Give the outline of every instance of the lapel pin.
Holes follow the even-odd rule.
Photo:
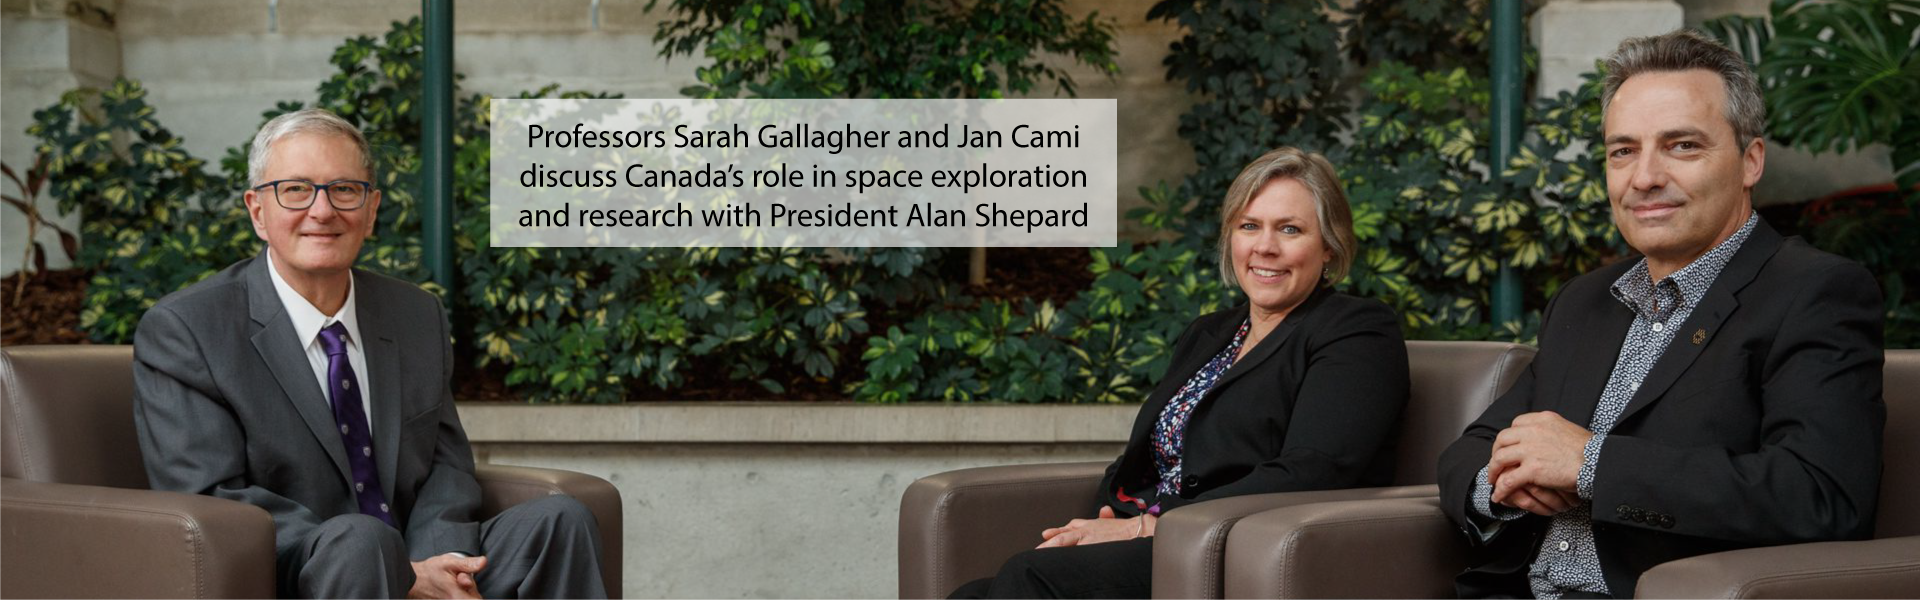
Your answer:
[[[1693,334],[1691,340],[1694,345],[1700,345],[1706,340],[1706,333],[1705,329],[1698,329]]]

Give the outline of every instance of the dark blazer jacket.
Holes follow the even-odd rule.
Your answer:
[[[267,509],[275,522],[276,546],[283,554],[327,518],[357,512],[346,454],[332,411],[271,282],[265,257],[255,256],[161,300],[143,316],[135,336],[135,419],[145,463],[153,489],[202,494],[241,501]],[[375,455],[380,480],[414,561],[453,550],[479,556],[479,529],[473,518],[482,496],[473,474],[473,458],[448,389],[452,359],[446,322],[437,298],[411,284],[356,269],[354,286],[364,346]]]
[[[1200,368],[1228,345],[1249,311],[1246,304],[1195,319],[1174,343],[1168,371],[1140,410],[1123,454],[1108,467],[1102,485],[1103,501],[1121,514],[1139,514],[1136,504],[1120,500],[1121,492],[1169,510],[1194,502],[1247,494],[1387,485],[1392,477],[1395,441],[1409,386],[1407,352],[1395,313],[1382,303],[1320,288],[1259,343],[1231,366],[1194,409],[1185,432],[1181,496],[1155,499],[1157,472],[1150,438],[1161,410]]]
[[[1755,546],[1870,537],[1878,490],[1885,409],[1881,396],[1883,354],[1881,295],[1871,275],[1857,263],[1816,250],[1799,239],[1784,239],[1762,220],[1718,276],[1625,408],[1601,449],[1591,499],[1595,541],[1606,584],[1615,597],[1632,596],[1640,573],[1660,563],[1701,554]],[[1608,289],[1634,262],[1624,261],[1571,280],[1549,304],[1541,325],[1539,354],[1517,382],[1444,452],[1439,465],[1442,507],[1474,544],[1481,544],[1478,526],[1468,518],[1477,472],[1489,462],[1492,440],[1522,412],[1553,411],[1584,428],[1589,424],[1634,316]],[[1528,598],[1526,575],[1550,519],[1529,514],[1500,528],[1458,583],[1462,597],[1506,594]]]

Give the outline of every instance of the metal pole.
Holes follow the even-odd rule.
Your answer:
[[[1524,93],[1524,78],[1522,70],[1521,0],[1493,0],[1491,7],[1492,60],[1491,71],[1491,100],[1492,170],[1496,178],[1515,155],[1521,139]],[[1518,277],[1506,259],[1502,258],[1493,285],[1491,297],[1493,323],[1498,326],[1517,321],[1520,317],[1522,298]]]
[[[424,56],[421,150],[422,155],[420,200],[423,230],[422,248],[424,261],[433,281],[444,289],[448,306],[457,293],[453,260],[453,117],[455,113],[453,90],[453,0],[423,0]]]

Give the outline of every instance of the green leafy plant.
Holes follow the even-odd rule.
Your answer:
[[[1346,123],[1345,72],[1332,4],[1326,0],[1286,0],[1268,3],[1204,2],[1193,0],[1164,0],[1151,7],[1147,19],[1175,21],[1187,32],[1173,44],[1165,61],[1168,80],[1184,80],[1188,91],[1200,99],[1180,119],[1180,135],[1193,146],[1198,169],[1177,186],[1143,190],[1144,196],[1190,218],[1149,223],[1178,226],[1177,232],[1203,246],[1217,233],[1213,226],[1224,191],[1242,166],[1276,146],[1292,145],[1315,151],[1327,149]]]
[[[1058,0],[964,3],[916,1],[900,2],[735,1],[674,0],[658,32],[662,56],[701,55],[713,62],[696,70],[700,84],[682,90],[687,95],[706,98],[758,97],[995,98],[1032,93],[1039,84],[1052,83],[1061,93],[1075,94],[1075,84],[1058,63],[1041,59],[1045,51],[1113,74],[1113,27],[1096,13],[1074,19]],[[1047,343],[1020,319],[1008,304],[995,305],[952,294],[944,274],[949,253],[938,249],[792,250],[790,262],[806,270],[836,263],[830,273],[806,275],[807,314],[794,319],[747,320],[777,328],[781,322],[833,323],[841,310],[860,314],[832,332],[865,334],[867,305],[897,326],[866,341],[867,381],[847,384],[861,399],[897,401],[928,398],[1030,400],[1056,399],[1060,394],[1057,358],[1033,350]],[[943,351],[972,357],[941,370],[934,384],[920,385],[921,360]],[[836,348],[822,347],[809,362],[809,375],[823,381],[842,358]],[[1042,390],[1025,383],[1028,376],[1057,382]],[[931,337],[952,327],[971,327],[968,334]],[[733,343],[735,336],[712,339],[710,343]],[[802,343],[790,335],[776,343]],[[839,282],[839,288],[820,288],[827,281]]]
[[[1354,62],[1365,65],[1393,62],[1408,65],[1423,71],[1465,68],[1475,75],[1486,75],[1489,63],[1488,0],[1357,0],[1350,8],[1347,53]]]
[[[1363,85],[1369,101],[1349,144],[1333,156],[1347,183],[1363,254],[1355,261],[1350,290],[1382,299],[1402,314],[1409,337],[1424,339],[1530,339],[1544,301],[1566,280],[1624,253],[1625,247],[1610,219],[1599,146],[1588,143],[1599,135],[1598,76],[1590,73],[1581,87],[1535,103],[1525,116],[1529,134],[1517,157],[1496,173],[1491,171],[1488,120],[1489,83],[1461,68],[1440,72],[1419,72],[1405,65],[1386,63],[1373,68]],[[1507,257],[1522,279],[1522,288],[1541,292],[1529,295],[1528,314],[1520,329],[1497,329],[1488,316],[1488,284],[1500,257]]]
[[[774,98],[862,97],[867,98],[995,98],[1032,92],[1036,83],[1051,82],[1068,95],[1075,92],[1074,82],[1061,67],[1043,60],[1040,52],[1054,53],[1109,73],[1118,72],[1113,57],[1113,27],[1095,12],[1077,19],[1069,15],[1060,0],[1019,0],[963,3],[920,0],[841,0],[670,0],[669,18],[658,27],[662,57],[701,55],[713,62],[696,70],[700,84],[681,91],[689,97],[730,98],[746,95]]]
[[[1093,285],[1060,308],[1046,302],[962,301],[921,315],[870,339],[865,354],[867,379],[851,389],[857,399],[882,402],[930,399],[954,401],[994,400],[1017,402],[1138,402],[1164,374],[1171,344],[1193,317],[1226,308],[1233,297],[1212,269],[1192,268],[1212,258],[1181,242],[1161,242],[1092,250],[1089,268],[1096,276]]]
[[[239,192],[223,193],[201,160],[187,155],[179,138],[159,124],[145,100],[146,91],[133,81],[119,80],[105,90],[80,89],[65,93],[57,104],[35,112],[35,122],[27,131],[39,141],[36,151],[49,157],[46,168],[53,185],[48,189],[63,213],[80,212],[86,244],[81,247],[77,265],[92,272],[80,323],[95,341],[122,342],[129,340],[141,314],[164,295],[202,279],[215,269],[246,255],[254,237],[238,201]]]
[[[1913,100],[1920,95],[1920,0],[1774,0],[1768,17],[1730,16],[1704,23],[1702,29],[1728,43],[1754,64],[1767,98],[1769,137],[1787,145],[1813,152],[1847,151],[1874,144],[1890,144],[1900,190],[1912,190],[1920,185],[1920,104]]]
[[[1906,284],[1920,278],[1913,268],[1913,257],[1920,254],[1920,231],[1915,231],[1913,213],[1920,208],[1920,104],[1913,99],[1920,96],[1920,0],[1774,0],[1767,17],[1729,16],[1704,23],[1702,29],[1729,45],[1755,65],[1768,109],[1768,138],[1812,153],[1853,151],[1876,143],[1889,145],[1896,180],[1890,192],[1815,200],[1803,211],[1800,225],[1814,245],[1861,262],[1877,275],[1887,299],[1886,342],[1889,347],[1910,347],[1920,342],[1920,293]]]
[[[488,97],[459,96],[454,120],[456,229],[462,289],[439,291],[457,316],[456,342],[487,373],[498,373],[513,391],[534,402],[621,402],[645,388],[721,387],[740,381],[775,394],[803,387],[838,391],[868,329],[869,310],[893,311],[888,322],[901,322],[932,299],[951,299],[938,250],[704,249],[497,249],[488,247],[487,143]],[[709,96],[743,93],[786,97],[833,94],[897,97],[994,96],[1024,92],[1045,79],[1071,90],[1072,82],[1058,66],[1038,59],[1042,50],[1077,54],[1090,64],[1111,68],[1111,28],[1092,19],[1068,20],[1057,1],[962,6],[928,3],[920,6],[784,3],[675,3],[675,11],[691,20],[666,39],[670,47],[707,48],[717,62],[701,71],[709,86],[688,91]],[[108,90],[78,90],[37,115],[33,133],[42,143],[63,209],[83,211],[89,241],[79,261],[95,271],[82,324],[97,341],[125,342],[144,310],[162,297],[259,250],[239,200],[247,168],[246,145],[229,148],[217,174],[181,149],[179,139],[160,125],[137,82],[120,81]],[[318,86],[311,105],[328,108],[361,128],[376,151],[375,179],[385,194],[376,230],[361,251],[360,266],[413,281],[426,281],[420,258],[417,186],[422,30],[418,20],[397,24],[384,35],[349,38],[330,57],[336,71]],[[943,35],[933,45],[898,35],[898,47],[862,46],[858,31],[911,31]],[[593,97],[548,87],[522,97]],[[307,105],[286,101],[262,116],[263,120]],[[821,43],[799,44],[784,35],[797,29]],[[885,66],[833,67],[838,62],[883,61]]]
[[[1182,121],[1182,136],[1195,147],[1201,170],[1176,187],[1163,184],[1141,190],[1149,205],[1129,214],[1150,227],[1178,230],[1192,249],[1209,248],[1216,233],[1218,200],[1239,168],[1264,151],[1283,144],[1321,151],[1334,160],[1347,184],[1363,249],[1347,286],[1354,293],[1381,298],[1401,311],[1410,337],[1448,339],[1527,338],[1531,319],[1518,330],[1498,330],[1487,320],[1488,286],[1501,257],[1510,257],[1525,276],[1522,288],[1544,291],[1527,299],[1535,312],[1567,274],[1582,272],[1623,249],[1608,217],[1600,162],[1585,146],[1597,133],[1599,117],[1593,84],[1533,106],[1528,116],[1527,144],[1513,164],[1489,168],[1486,2],[1361,1],[1340,12],[1318,2],[1295,2],[1260,8],[1170,1],[1155,6],[1152,18],[1177,14],[1189,30],[1168,57],[1169,78],[1187,78],[1190,89],[1208,94]],[[1272,33],[1295,25],[1326,34],[1335,22],[1351,23],[1345,54],[1360,62],[1359,90],[1347,90],[1338,40],[1307,35],[1291,39],[1285,60],[1268,56]],[[1312,64],[1313,86],[1252,87],[1235,81],[1295,81],[1302,64]],[[1322,116],[1341,113],[1342,98],[1355,91],[1360,99],[1353,123]]]
[[[1257,155],[1283,143],[1322,149],[1343,169],[1362,248],[1346,290],[1382,299],[1401,312],[1410,338],[1530,340],[1537,333],[1538,309],[1566,277],[1588,270],[1625,250],[1609,218],[1598,151],[1587,146],[1599,133],[1598,80],[1590,75],[1584,87],[1535,104],[1528,113],[1528,139],[1518,159],[1491,170],[1486,115],[1490,89],[1483,70],[1461,65],[1431,70],[1387,60],[1366,68],[1357,118],[1349,124],[1314,109],[1341,105],[1339,47],[1326,24],[1330,10],[1319,1],[1257,6],[1163,1],[1150,16],[1177,20],[1189,29],[1167,60],[1170,78],[1187,78],[1190,89],[1206,95],[1182,121],[1182,136],[1194,144],[1202,169],[1177,186],[1163,183],[1142,190],[1148,205],[1128,214],[1151,229],[1179,232],[1173,240],[1093,251],[1094,285],[1062,306],[1017,302],[960,303],[929,312],[867,340],[867,379],[852,390],[864,401],[900,401],[913,399],[1114,402],[1140,400],[1165,372],[1168,347],[1190,319],[1238,303],[1240,294],[1216,277],[1214,245],[1220,197],[1237,170]],[[1499,256],[1512,256],[1529,289],[1542,290],[1519,329],[1496,328],[1486,316],[1488,280]],[[1436,25],[1421,33],[1435,40],[1481,39],[1476,25],[1447,15],[1421,13]],[[1375,20],[1396,27],[1418,27],[1393,14]],[[1361,11],[1388,11],[1389,3],[1362,2]],[[1305,38],[1268,39],[1298,27]],[[1375,57],[1408,51],[1398,47],[1375,49]]]

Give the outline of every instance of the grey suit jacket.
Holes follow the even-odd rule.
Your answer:
[[[329,517],[358,512],[351,486],[347,454],[330,407],[273,286],[265,257],[255,256],[161,300],[143,316],[134,338],[135,418],[146,469],[154,489],[202,494],[245,502],[267,509],[276,524],[276,549],[284,555]],[[459,422],[449,387],[452,358],[446,321],[437,298],[409,283],[356,269],[353,281],[364,347],[376,463],[380,481],[414,561],[453,550],[479,556],[479,526],[473,519],[481,497],[468,441]]]

